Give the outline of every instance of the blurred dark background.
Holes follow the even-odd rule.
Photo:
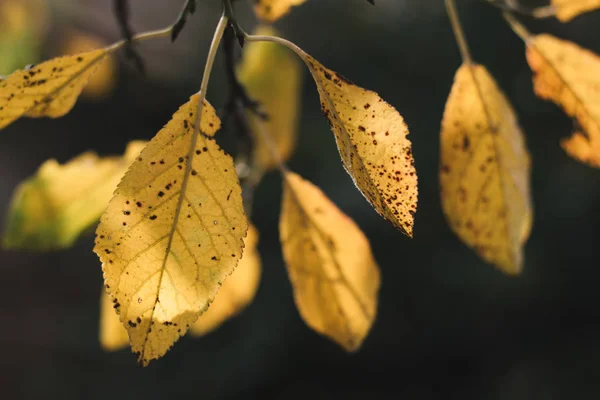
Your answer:
[[[461,61],[441,0],[377,0],[377,8],[362,0],[310,0],[276,25],[281,32],[331,69],[378,93],[402,113],[410,128],[420,185],[420,198],[413,241],[406,238],[372,210],[342,168],[328,124],[321,115],[314,83],[305,79],[299,148],[289,166],[321,187],[366,232],[383,275],[378,318],[361,351],[350,355],[306,327],[296,311],[279,246],[277,229],[281,182],[276,172],[267,176],[257,192],[252,218],[261,232],[263,277],[257,297],[245,312],[202,339],[183,338],[165,357],[142,370],[129,350],[105,353],[98,343],[99,295],[103,285],[99,261],[92,252],[93,238],[89,233],[70,251],[47,254],[0,251],[0,379],[3,399],[119,399],[124,398],[277,399],[586,399],[600,396],[600,271],[598,267],[600,228],[600,173],[567,157],[557,142],[572,130],[572,122],[553,105],[535,98],[521,40],[506,26],[498,10],[476,0],[457,1],[475,59],[487,66],[515,105],[532,154],[535,219],[522,276],[511,279],[481,261],[451,233],[441,212],[437,178],[440,121],[454,74]],[[6,211],[13,189],[46,159],[56,158],[61,162],[91,148],[103,155],[120,153],[131,138],[151,138],[199,86],[204,58],[221,9],[218,0],[199,0],[199,8],[175,45],[163,38],[140,45],[149,72],[142,77],[121,54],[114,90],[101,99],[90,97],[79,102],[70,114],[58,120],[21,120],[0,133],[0,208]],[[120,38],[109,0],[35,0],[41,11],[34,13],[36,33],[25,46],[0,47],[2,61],[21,51],[18,66],[56,55],[75,31],[108,43]],[[547,31],[599,52],[600,11],[563,25],[552,19],[541,21],[522,19],[533,32]],[[162,28],[175,18],[183,1],[131,0],[135,31]],[[219,62],[207,96],[216,107],[223,104],[226,92]],[[256,22],[247,0],[237,8],[242,25],[250,31]],[[34,0],[0,0],[0,7],[11,1],[19,3]]]

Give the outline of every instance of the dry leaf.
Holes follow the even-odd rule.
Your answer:
[[[532,36],[527,42],[527,60],[534,73],[534,88],[537,95],[542,98],[550,100],[561,106],[565,113],[576,119],[581,130],[574,132],[572,137],[565,139],[561,143],[566,152],[573,157],[594,167],[600,167],[600,57],[593,53],[571,42],[559,39],[550,35],[545,35]]]
[[[304,321],[314,330],[329,337],[349,351],[358,350],[375,320],[380,279],[379,269],[372,255],[369,242],[358,226],[344,214],[315,186],[294,173],[289,172],[284,175],[284,189],[280,222],[280,238],[297,306]]]
[[[462,241],[472,248],[485,260],[496,265],[505,273],[516,274],[521,273],[523,262],[523,246],[529,236],[532,219],[532,209],[530,193],[530,161],[522,133],[513,109],[508,101],[484,66],[464,64],[457,72],[452,90],[446,105],[441,134],[441,164],[440,179],[443,210],[452,228]]]
[[[227,320],[242,311],[253,299],[259,286],[261,271],[261,262],[257,247],[258,233],[255,227],[251,225],[248,231],[248,236],[244,239],[245,247],[243,256],[234,272],[224,283],[217,296],[207,311],[198,318],[190,330],[191,334],[195,336],[201,336],[215,329]],[[108,351],[114,351],[126,347],[129,343],[129,338],[126,330],[119,320],[118,315],[115,311],[109,295],[103,290],[101,304],[100,331],[100,342],[103,348]]]
[[[111,296],[122,322],[128,331],[132,348],[142,366],[162,356],[189,328],[213,300],[220,286],[236,266],[242,254],[243,243],[248,227],[242,203],[241,190],[231,157],[222,151],[211,136],[220,128],[220,122],[212,106],[204,101],[201,114],[201,132],[195,128],[198,94],[175,113],[172,119],[148,144],[121,181],[97,230],[95,251],[102,261],[106,287]]]
[[[71,246],[82,232],[98,221],[124,173],[147,142],[135,141],[129,144],[123,157],[113,157],[99,158],[95,153],[87,152],[61,165],[55,160],[48,160],[39,169],[36,175],[20,184],[13,195],[4,237],[4,246],[8,248],[17,248],[35,250],[47,250],[65,248]]]
[[[569,21],[574,18],[584,13],[592,11],[596,9],[600,8],[600,0],[551,0],[551,4],[555,11],[556,16],[560,21],[565,22]]]
[[[42,63],[24,70],[18,70],[4,79],[0,79],[0,130],[22,116],[33,117],[48,117],[55,118],[63,116],[71,110],[83,88],[92,74],[109,53],[105,48],[93,51],[70,56],[59,57]]]
[[[242,63],[238,72],[239,78],[244,85],[250,97],[260,102],[262,108],[268,115],[268,121],[263,121],[253,113],[249,113],[249,120],[254,132],[261,128],[257,124],[262,125],[272,139],[283,162],[288,161],[296,147],[302,72],[295,55],[288,50],[274,43],[268,42],[251,42],[245,48]],[[257,134],[254,138],[255,147],[253,153],[254,160],[253,167],[268,170],[278,166],[261,134]],[[262,26],[256,30],[255,35],[276,35],[273,28]]]
[[[303,52],[302,56],[314,77],[320,95],[323,112],[330,122],[344,166],[353,179],[358,188],[378,213],[411,238],[417,204],[417,177],[412,156],[411,143],[407,138],[408,129],[401,115],[390,105],[384,101],[374,92],[358,87],[333,71],[327,69],[310,56]]]
[[[297,6],[304,3],[307,0],[255,0],[254,3],[255,3],[254,8],[256,15],[261,19],[267,22],[273,22],[287,14],[293,6]]]

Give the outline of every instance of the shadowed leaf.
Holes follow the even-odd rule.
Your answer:
[[[593,53],[571,42],[559,39],[549,35],[537,35],[527,40],[527,60],[534,73],[534,88],[537,95],[544,99],[550,100],[561,106],[566,114],[578,121],[578,127],[571,138],[562,140],[561,145],[569,155],[593,167],[600,168],[600,57]]]
[[[286,162],[294,152],[297,140],[299,106],[302,73],[300,65],[293,53],[277,44],[269,42],[252,42],[245,47],[243,62],[240,66],[238,73],[240,81],[245,87],[250,97],[260,103],[262,109],[268,114],[268,121],[263,121],[253,113],[247,113],[254,132],[260,128],[256,125],[260,123],[269,134],[277,148],[281,161]],[[269,170],[277,166],[262,135],[254,135],[255,146],[253,154],[255,166],[263,170]],[[262,26],[255,31],[257,35],[275,35],[274,29]]]
[[[523,246],[529,236],[532,220],[532,208],[530,194],[530,161],[522,133],[513,109],[493,78],[482,65],[463,64],[457,72],[452,90],[446,105],[441,132],[441,157],[440,178],[442,206],[450,226],[463,242],[473,249],[486,261],[494,264],[507,274],[520,274],[523,263]]]
[[[330,338],[342,346],[348,351],[354,351],[358,349],[367,335],[374,321],[376,315],[380,277],[379,269],[373,257],[368,240],[357,225],[337,208],[316,186],[293,173],[289,172],[284,175],[284,189],[280,222],[280,236],[283,252],[294,293],[296,304],[303,319],[312,329]]]

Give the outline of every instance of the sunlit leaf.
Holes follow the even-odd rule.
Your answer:
[[[529,236],[532,219],[532,208],[530,194],[530,162],[523,135],[512,107],[484,66],[465,64],[457,72],[452,90],[446,105],[441,134],[441,167],[440,175],[442,206],[451,227],[461,240],[476,251],[485,260],[494,264],[507,274],[519,274],[523,265],[523,246]]]
[[[218,295],[205,313],[201,315],[191,328],[191,334],[195,336],[201,336],[217,328],[227,320],[241,312],[252,302],[258,289],[261,275],[261,259],[257,248],[258,240],[258,232],[254,226],[250,225],[247,236],[244,241],[245,246],[242,258],[232,275],[225,281],[219,291]]]
[[[527,42],[527,60],[534,73],[534,86],[536,94],[542,98],[550,100],[561,106],[565,113],[577,120],[578,126],[572,137],[564,139],[561,143],[566,152],[573,157],[594,167],[600,167],[600,57],[593,53],[571,42],[563,40],[546,34],[531,37]]]
[[[258,233],[255,227],[251,225],[248,231],[248,236],[244,239],[245,247],[243,256],[234,272],[224,283],[217,296],[207,311],[200,316],[192,326],[190,331],[193,336],[201,336],[215,329],[227,320],[242,311],[253,299],[257,291],[261,273],[261,262],[257,247]],[[128,346],[129,342],[127,331],[121,323],[108,294],[103,290],[101,304],[100,329],[100,341],[103,348],[108,351],[115,351]]]
[[[117,63],[115,57],[106,57],[106,59],[98,65],[95,73],[91,75],[88,82],[83,88],[82,95],[95,99],[102,99],[108,96],[116,87],[117,73]],[[93,50],[98,48],[102,48],[107,46],[99,36],[73,29],[68,32],[62,45],[62,53],[68,55],[72,55]]]
[[[36,175],[21,183],[13,195],[7,219],[7,225],[3,239],[5,247],[36,250],[47,250],[65,248],[71,246],[82,232],[97,222],[109,202],[118,183],[129,166],[144,146],[145,142],[135,141],[130,143],[123,157],[114,157],[100,158],[94,153],[86,152],[62,165],[55,160],[48,160],[39,169]]]
[[[283,162],[287,161],[291,156],[296,146],[302,71],[295,55],[288,50],[274,43],[266,42],[254,42],[248,44],[245,48],[243,61],[238,72],[239,79],[243,83],[251,98],[260,102],[261,106],[268,116],[268,121],[258,120],[261,118],[249,112],[249,119],[255,133],[258,129],[265,129],[272,139]],[[271,155],[270,151],[262,135],[258,134],[254,136],[255,146],[253,154],[255,167],[266,170],[276,167],[276,162]],[[271,28],[262,26],[258,28],[254,34],[261,35],[274,35],[275,31]],[[262,123],[262,128],[257,125]]]
[[[231,157],[223,152],[211,137],[221,126],[212,105],[203,102],[200,131],[195,126],[198,98],[197,94],[176,112],[170,122],[153,138],[130,168],[119,185],[97,230],[95,251],[102,261],[106,287],[111,296],[122,322],[128,331],[132,348],[142,366],[162,356],[189,328],[213,300],[220,286],[236,266],[242,254],[243,242],[248,226],[242,203],[241,190]]]
[[[64,115],[70,111],[74,105],[83,88],[100,63],[104,60],[108,53],[105,48],[76,55],[59,57],[42,63],[28,69],[15,71],[5,79],[0,79],[0,130],[22,116],[33,117],[49,117],[56,118]]]
[[[592,11],[600,8],[600,0],[551,0],[551,4],[554,9],[557,18],[562,21],[566,22],[584,13]]]
[[[304,53],[303,57],[315,80],[321,100],[322,111],[329,121],[336,138],[338,148],[345,168],[351,176],[358,188],[378,213],[407,235],[412,237],[414,218],[417,206],[417,179],[411,147],[411,143],[407,138],[409,131],[401,115],[390,105],[384,101],[375,93],[357,86],[333,71],[327,69],[310,56]]]
[[[273,22],[280,18],[288,13],[293,6],[299,5],[305,2],[307,0],[254,0],[254,9],[257,16],[261,19],[268,22]]]
[[[379,269],[372,255],[369,242],[358,226],[347,216],[340,211],[317,187],[291,172],[284,175],[284,190],[280,223],[280,238],[297,306],[304,321],[314,330],[329,337],[348,351],[358,350],[375,320],[380,279]]]

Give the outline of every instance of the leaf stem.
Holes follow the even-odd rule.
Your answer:
[[[513,31],[516,34],[527,44],[531,39],[533,35],[509,12],[503,12],[503,16],[505,20]]]
[[[508,11],[540,19],[545,18],[551,17],[556,15],[556,9],[554,6],[550,5],[532,8],[523,6],[516,0],[484,0],[489,4],[504,11]]]
[[[464,33],[457,9],[454,0],[445,0],[445,4],[447,13],[451,23],[455,36],[458,45],[462,56],[463,61],[467,64],[471,65],[473,62],[466,37]]]
[[[246,35],[244,40],[251,42],[259,42],[263,41],[268,42],[273,42],[284,46],[296,53],[306,64],[307,60],[307,53],[303,51],[300,47],[293,43],[287,40],[280,37],[263,35]]]
[[[219,21],[215,31],[207,58],[206,63],[198,96],[198,103],[194,126],[187,157],[186,167],[174,216],[173,223],[168,236],[168,240],[162,265],[160,276],[158,280],[158,287],[160,287],[168,258],[170,254],[174,236],[176,231],[184,200],[192,169],[192,162],[198,137],[201,132],[201,116],[203,109],[203,104],[206,97],[209,80],[219,46],[225,30],[228,24],[228,17],[223,13]],[[146,343],[148,339],[151,327],[149,323],[142,352],[140,356],[140,361],[143,359]],[[154,309],[158,300],[156,296],[152,313],[150,319],[154,318]],[[171,30],[166,30],[168,35]]]
[[[142,41],[155,38],[169,36],[173,29],[173,25],[168,26],[168,27],[156,30],[145,32],[138,34],[134,35],[131,40],[133,42]],[[123,47],[127,42],[127,40],[122,40],[107,47],[106,50],[108,52],[112,52],[117,50]]]

